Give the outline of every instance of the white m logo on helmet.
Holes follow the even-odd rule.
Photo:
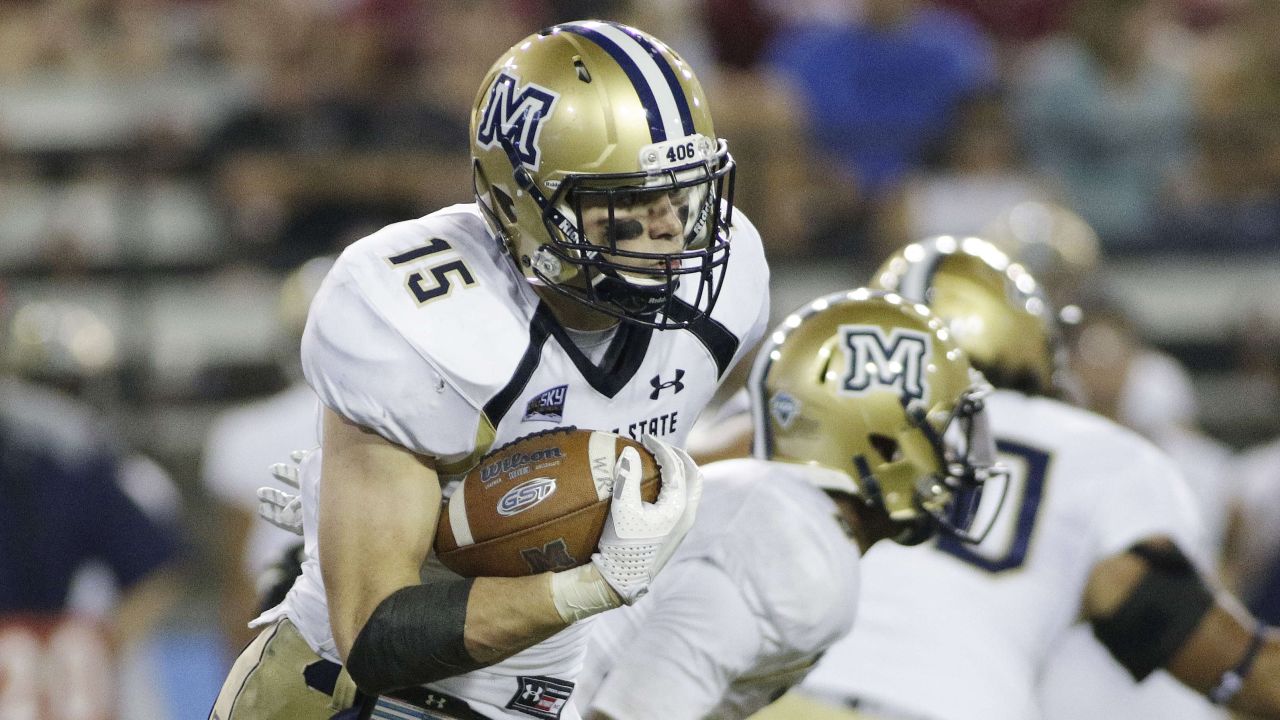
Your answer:
[[[846,394],[861,395],[870,389],[893,388],[901,395],[914,399],[923,399],[927,386],[925,378],[925,356],[930,353],[931,340],[928,334],[896,327],[886,336],[884,330],[877,326],[844,325],[840,329],[843,344],[848,352],[849,365],[842,382],[841,391]]]
[[[516,158],[524,165],[536,170],[540,162],[538,143],[538,137],[543,119],[548,118],[559,95],[552,91],[531,83],[519,88],[519,81],[515,76],[503,72],[498,75],[490,89],[477,131],[477,142],[480,147],[490,149],[507,144],[513,151]]]

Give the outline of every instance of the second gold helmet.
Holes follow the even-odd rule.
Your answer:
[[[893,294],[857,290],[819,298],[787,318],[766,340],[757,357],[749,383],[755,429],[753,452],[759,458],[814,466],[827,472],[812,473],[821,487],[854,495],[870,506],[879,507],[902,528],[894,540],[906,544],[922,542],[938,528],[971,541],[985,532],[973,526],[983,483],[994,468],[994,444],[986,425],[982,399],[986,386],[942,324],[925,308]]]
[[[887,260],[874,275],[870,285],[924,304],[947,325],[956,343],[967,352],[972,363],[994,386],[1049,396],[1061,392],[1064,370],[1063,350],[1053,309],[1036,280],[1021,265],[1014,263],[991,243],[976,237],[937,236],[906,246]]]

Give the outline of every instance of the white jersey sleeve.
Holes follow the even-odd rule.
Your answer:
[[[348,420],[379,433],[388,440],[424,455],[445,456],[469,452],[479,414],[473,404],[448,382],[429,357],[422,356],[377,310],[361,291],[347,266],[340,261],[331,271],[313,302],[302,344],[302,360],[307,379],[325,405]],[[411,430],[426,424],[434,428],[429,438]],[[432,418],[453,418],[452,422],[432,422]]]
[[[1204,543],[1204,529],[1192,494],[1176,464],[1163,452],[1135,435],[1130,442],[1113,444],[1120,451],[1111,456],[1111,477],[1124,477],[1123,481],[1098,483],[1095,510],[1094,558],[1102,559],[1123,552],[1142,540],[1155,537],[1168,537],[1190,554]]]
[[[693,529],[642,603],[601,615],[592,631],[581,703],[620,718],[745,718],[799,682],[825,650],[850,630],[857,606],[859,549],[834,520],[835,503],[803,479],[806,467],[749,459],[707,464],[703,500]]]
[[[618,720],[704,718],[718,706],[733,681],[750,671],[763,644],[758,619],[743,598],[741,589],[727,573],[706,561],[690,561],[668,569],[655,580],[654,586],[664,585],[660,600],[644,599],[636,607],[641,611],[627,619],[634,632],[626,634],[626,639],[612,637],[608,622],[593,631],[588,657],[599,654],[602,644],[625,642],[625,648],[613,647],[619,658],[594,693],[591,709]]]

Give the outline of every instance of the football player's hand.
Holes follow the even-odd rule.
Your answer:
[[[269,467],[272,477],[283,484],[296,489],[300,488],[299,481],[300,465],[310,451],[296,450],[290,453],[290,463],[273,463]]]
[[[258,505],[258,515],[277,527],[297,535],[303,535],[302,505],[301,496],[274,488],[264,486],[257,489]]]
[[[302,506],[300,494],[295,494],[271,487],[265,486],[258,489],[257,496],[259,500],[258,515],[279,528],[298,535],[303,535],[302,514]],[[274,463],[269,468],[274,479],[294,489],[299,489],[299,468],[302,461],[307,456],[307,451],[298,450],[290,453],[291,463]]]
[[[641,497],[642,470],[639,454],[634,448],[625,448],[616,463],[611,507],[593,563],[603,577],[625,603],[631,604],[648,591],[649,584],[670,558],[692,525],[702,488],[702,473],[686,452],[646,434],[641,443],[654,454],[660,470],[661,480],[659,494],[655,502],[646,504]]]

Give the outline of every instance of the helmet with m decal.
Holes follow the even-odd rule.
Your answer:
[[[470,119],[475,195],[486,220],[526,276],[605,314],[656,328],[684,327],[711,311],[721,287],[728,258],[734,164],[723,141],[716,138],[705,96],[690,67],[664,43],[634,28],[601,20],[556,25],[521,40],[496,62],[482,84]]]
[[[818,298],[785,319],[759,350],[749,382],[755,431],[753,450],[756,457],[819,467],[831,472],[813,474],[822,489],[852,494],[869,507],[881,509],[898,527],[894,540],[905,545],[923,542],[939,529],[968,541],[977,541],[989,530],[995,511],[978,512],[986,480],[1002,473],[995,464],[994,442],[987,425],[983,401],[987,383],[971,367],[965,352],[955,345],[947,328],[925,307],[893,294],[860,289]],[[1003,484],[994,499],[997,509],[1003,498]]]

